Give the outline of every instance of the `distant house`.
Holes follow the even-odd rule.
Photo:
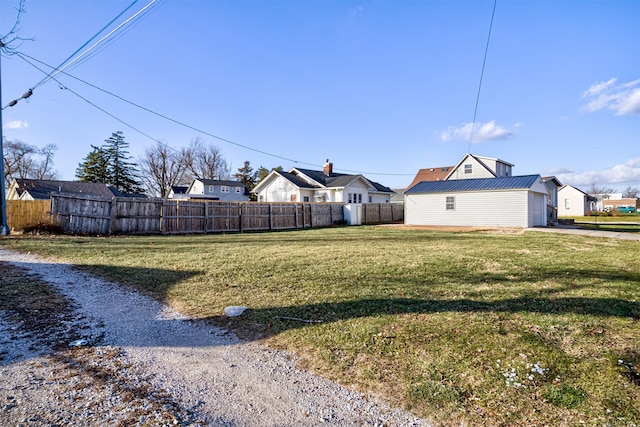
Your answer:
[[[223,180],[201,179],[195,178],[184,193],[185,198],[194,199],[214,200],[227,201],[249,201],[249,196],[248,191],[244,183],[237,181]]]
[[[167,198],[172,199],[188,198],[188,196],[186,195],[188,188],[189,190],[189,186],[183,185],[173,185],[175,186],[171,186],[171,188],[168,194],[167,193]]]
[[[571,185],[564,185],[558,189],[558,216],[586,216],[591,210],[595,210],[596,206],[596,198]]]
[[[339,202],[347,204],[356,203],[389,203],[395,192],[386,186],[370,180],[359,174],[355,175],[338,173],[333,172],[333,165],[328,160],[321,171],[298,168],[293,168],[287,172],[273,170],[270,174],[257,184],[253,191],[257,196],[257,200],[261,202]]]
[[[435,181],[440,181],[445,180],[452,170],[453,170],[454,166],[444,166],[446,167],[441,167],[420,169],[412,181],[407,188],[407,189],[412,187],[416,184],[420,182]]]
[[[445,180],[474,179],[481,178],[512,177],[512,164],[496,158],[474,155],[470,154],[466,154],[449,172],[444,179]]]
[[[142,194],[128,194],[119,192],[115,187],[102,183],[71,181],[49,180],[25,179],[14,179],[6,195],[7,200],[46,200],[50,198],[51,194],[58,193],[87,195],[105,198],[122,197],[147,197]]]
[[[418,225],[477,226],[523,227],[544,226],[548,224],[548,218],[553,217],[555,210],[548,204],[555,194],[553,187],[560,182],[552,179],[546,184],[540,175],[512,176],[512,164],[497,158],[467,154],[453,167],[421,169],[411,185],[404,193],[405,211],[405,224]],[[425,180],[417,182],[420,178]]]

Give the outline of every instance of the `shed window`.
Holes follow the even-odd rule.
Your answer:
[[[566,209],[570,209],[570,200],[569,198],[565,198],[564,202],[565,208]]]
[[[472,164],[465,164],[464,167],[464,173],[467,174],[471,174],[472,172]]]
[[[447,196],[446,199],[446,210],[455,210],[455,196]]]

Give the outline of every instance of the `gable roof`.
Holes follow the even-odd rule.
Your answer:
[[[323,171],[312,170],[299,168],[294,168],[289,172],[295,176],[295,171],[303,174],[324,187],[343,187],[347,186],[355,180],[358,179],[362,179],[371,185],[375,191],[394,194],[394,191],[384,185],[368,179],[361,174],[355,175],[352,174],[332,173],[328,175]],[[310,184],[305,181],[306,185],[304,186],[311,188],[318,188]]]
[[[448,180],[450,176],[452,176],[455,171],[462,165],[467,158],[471,157],[487,170],[493,177],[496,177],[496,173],[490,168],[481,160],[476,156],[473,155],[469,153],[467,153],[450,171],[447,175],[445,179],[446,180]],[[499,159],[494,159],[497,160]]]
[[[113,188],[102,183],[71,181],[48,180],[26,179],[15,179],[16,191],[19,197],[25,192],[29,193],[33,199],[40,200],[44,200],[49,199],[52,193],[65,193],[84,194],[101,197],[110,198],[123,195]]]
[[[189,186],[181,185],[175,185],[171,186],[171,190],[172,190],[174,194],[186,194],[186,193],[189,188]]]
[[[491,178],[482,178],[455,180],[424,182],[419,183],[407,190],[404,194],[414,194],[456,192],[497,190],[520,189],[526,189],[530,188],[541,178],[540,175],[526,175],[524,176],[518,176]]]
[[[447,166],[445,167],[441,167],[420,169],[412,181],[407,188],[411,188],[416,184],[420,182],[429,181],[440,181],[445,179],[453,168],[455,166]]]
[[[587,200],[597,200],[597,197],[591,195],[583,191],[576,187],[566,184],[565,184],[558,189],[558,192],[566,188],[575,190],[581,193],[589,199]]]
[[[546,177],[542,177],[542,178],[545,183],[548,182],[553,182],[558,187],[562,187],[562,185],[558,178],[555,176],[544,176]]]

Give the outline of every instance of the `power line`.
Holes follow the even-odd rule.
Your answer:
[[[247,150],[296,164],[311,166],[320,168],[323,166],[317,164],[289,158],[245,145],[219,136],[165,115],[128,100],[118,95],[70,74],[64,71],[60,70],[60,74],[63,74],[97,90],[114,97],[128,104],[161,118],[215,139]],[[60,85],[61,89],[67,90],[97,109],[144,136],[156,142],[160,140],[151,136],[128,123],[102,108],[61,83],[53,77],[50,77]],[[28,58],[45,66],[53,69],[53,67],[29,55],[19,52],[15,52],[17,56],[27,63],[41,72],[47,75],[47,72],[41,69],[27,59]],[[365,175],[398,176],[412,176],[416,174],[387,173],[369,172],[337,168],[335,169],[341,171]]]
[[[60,73],[97,47],[130,22],[135,19],[143,13],[158,0],[151,0],[147,5],[119,25],[70,62],[62,68],[59,68],[62,64],[55,68],[52,76],[48,76],[35,86],[34,89],[46,83],[47,79]],[[110,22],[107,26],[113,22],[134,4],[139,0],[135,0],[129,7]],[[80,50],[76,50],[72,55],[63,62],[63,64],[76,54]],[[96,36],[103,31],[107,27],[104,27]],[[87,41],[80,49],[87,45]],[[96,37],[94,36],[91,40]]]
[[[115,17],[111,20],[81,46],[77,49],[56,67],[52,69],[51,73],[46,74],[46,75],[41,81],[34,85],[32,89],[34,89],[42,85],[47,81],[53,76],[59,73],[63,68],[60,68],[92,41],[111,25],[135,4],[139,0],[135,0]]]
[[[476,119],[480,96],[483,78],[487,57],[489,45],[495,14],[497,0],[494,0],[494,2],[492,14],[486,43],[483,62],[481,72],[478,88],[475,106],[469,142],[468,152],[470,152],[471,146],[473,139],[473,135],[475,128]]]

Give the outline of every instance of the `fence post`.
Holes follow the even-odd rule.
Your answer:
[[[115,197],[111,199],[110,204],[110,217],[108,231],[108,235],[112,235],[114,231],[115,224],[116,218],[117,203],[117,199]]]
[[[269,204],[269,230],[272,231],[273,229],[273,204]]]

